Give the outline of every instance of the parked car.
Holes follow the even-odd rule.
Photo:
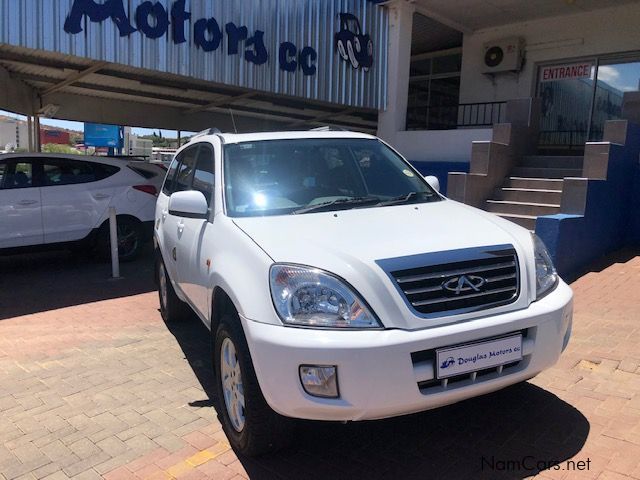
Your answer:
[[[335,36],[336,47],[340,55],[345,61],[349,62],[354,69],[362,68],[367,72],[373,64],[373,43],[369,34],[363,34],[361,28],[358,18],[352,14],[346,13],[339,14],[340,22],[340,30]]]
[[[572,319],[572,290],[558,277],[543,243],[529,231],[491,214],[447,199],[439,193],[435,177],[424,178],[390,146],[373,136],[348,132],[315,131],[249,134],[201,134],[181,149],[174,159],[157,202],[156,215],[157,274],[161,314],[167,322],[180,321],[193,311],[211,331],[216,389],[222,426],[234,448],[250,456],[280,447],[291,438],[292,419],[355,421],[385,418],[439,407],[525,381],[554,364],[569,341]]]
[[[152,238],[156,196],[162,184],[165,172],[162,168],[143,162],[97,157],[51,154],[8,154],[0,156],[0,251],[6,253],[21,251],[26,248],[60,246],[89,248],[105,258],[110,253],[108,215],[110,206],[115,206],[117,215],[119,256],[124,261],[135,258],[144,242]]]

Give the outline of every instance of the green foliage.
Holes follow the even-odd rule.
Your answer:
[[[47,153],[73,154],[80,154],[81,152],[74,148],[69,145],[55,144],[46,144],[42,146],[42,152]]]

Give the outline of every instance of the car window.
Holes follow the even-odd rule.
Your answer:
[[[175,176],[178,166],[182,157],[182,154],[175,156],[170,165],[167,173],[165,179],[162,189],[162,191],[165,195],[169,196],[173,193],[174,189],[173,184],[174,184]]]
[[[42,161],[43,175],[42,186],[54,186],[76,184],[92,182],[97,180],[96,176],[96,172],[92,163],[83,161],[64,159],[46,159]]]
[[[120,168],[115,166],[97,163],[93,164],[95,172],[96,181],[102,180],[107,178],[115,174],[120,171]]]
[[[174,183],[174,192],[181,191],[190,190],[193,176],[195,170],[198,148],[197,146],[185,150],[185,151],[177,170]]]
[[[386,206],[386,202],[399,203],[424,203],[441,199],[432,189],[402,158],[380,141],[372,139],[321,138],[317,139],[290,139],[247,142],[225,145],[224,150],[224,184],[227,213],[231,216],[250,216],[277,215],[318,211],[315,207],[324,205],[324,209],[367,208]]]
[[[199,151],[197,162],[192,184],[192,189],[202,192],[207,200],[208,204],[211,205],[211,201],[214,189],[214,163],[213,150],[207,147],[203,147]]]
[[[198,150],[198,145],[182,151],[174,158],[168,170],[162,190],[164,194],[169,196],[176,191],[186,190],[190,190],[192,176],[195,166],[196,155]]]
[[[6,170],[3,176],[3,189],[29,188],[33,186],[33,167],[31,162],[18,160],[7,164]]]
[[[5,173],[7,169],[7,164],[6,162],[2,162],[1,164],[0,162],[0,189],[2,188],[3,180]]]

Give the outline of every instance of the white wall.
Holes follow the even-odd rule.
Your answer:
[[[397,132],[392,138],[384,139],[409,160],[413,162],[421,161],[432,162],[470,162],[472,141],[487,141],[492,139],[492,129],[459,129],[457,130],[404,131]]]
[[[464,35],[460,103],[468,103],[501,101],[532,96],[535,92],[536,63],[637,50],[640,56],[640,2],[617,7],[578,14],[551,18],[487,29]],[[526,62],[524,70],[518,74],[507,74],[496,76],[495,80],[481,73],[484,55],[483,43],[513,36],[519,36],[525,39]]]
[[[12,121],[4,121],[0,123],[0,150],[4,150],[7,145],[11,145],[11,148],[28,148],[28,128],[25,122],[18,125],[19,133],[19,139],[16,134],[16,122]]]

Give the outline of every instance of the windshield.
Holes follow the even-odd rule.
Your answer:
[[[297,214],[358,208],[375,208],[390,205],[436,201],[442,199],[406,162],[383,143],[375,139],[342,139],[323,138],[319,139],[294,139],[248,142],[224,146],[224,161],[225,198],[228,215],[232,217]]]

